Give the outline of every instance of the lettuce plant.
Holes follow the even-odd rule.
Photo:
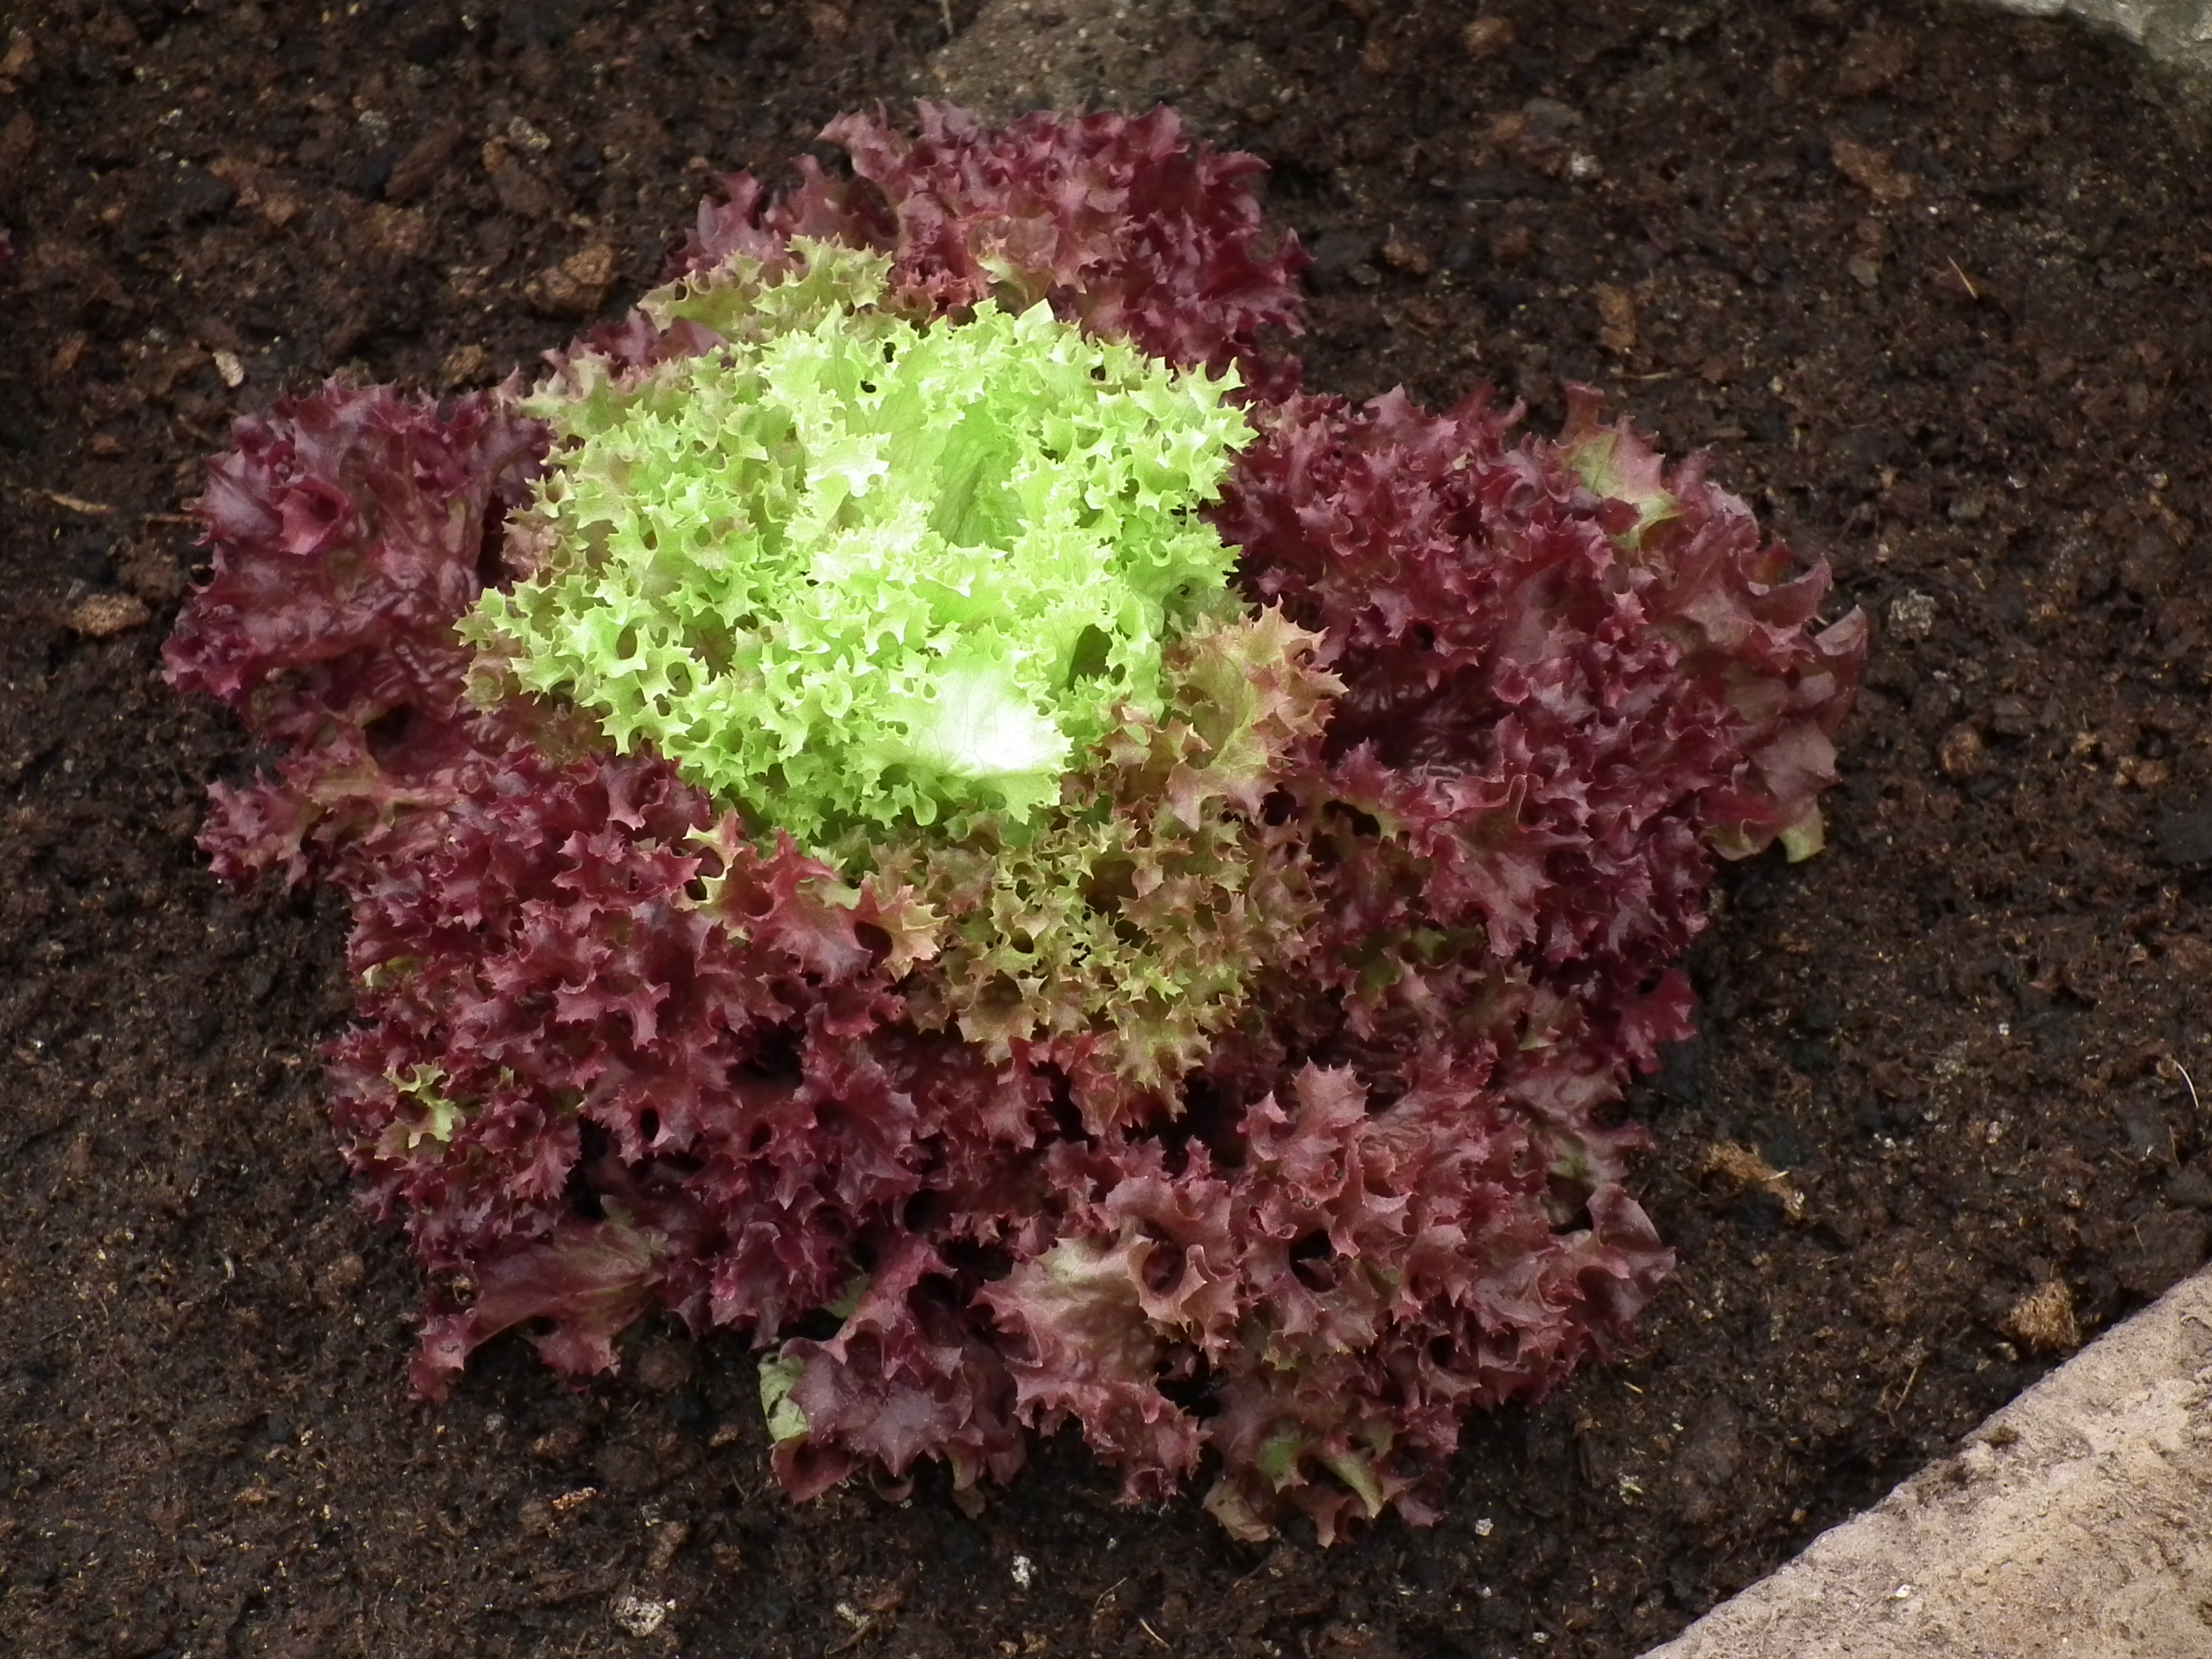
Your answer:
[[[1246,1539],[1304,1514],[1324,1539],[1390,1506],[1426,1520],[1464,1414],[1536,1395],[1620,1340],[1672,1260],[1625,1184],[1641,1133],[1607,1110],[1689,1014],[1676,959],[1699,927],[1712,858],[1818,848],[1818,805],[1865,641],[1858,614],[1820,625],[1826,575],[1763,541],[1744,506],[1577,396],[1564,434],[1525,440],[1481,396],[1433,416],[1395,393],[1358,408],[1296,390],[1293,241],[1267,242],[1245,181],[1256,164],[1187,144],[1170,115],[1029,118],[997,131],[927,104],[914,138],[858,116],[832,125],[853,166],[772,201],[742,175],[708,209],[667,286],[553,358],[541,384],[430,402],[333,386],[241,422],[201,505],[214,565],[168,647],[172,682],[222,698],[277,756],[272,773],[217,789],[204,843],[223,876],[330,879],[351,902],[358,1017],[329,1050],[337,1130],[372,1205],[403,1219],[434,1284],[413,1382],[439,1398],[476,1346],[517,1327],[563,1371],[612,1368],[623,1332],[655,1308],[754,1343],[775,1472],[794,1495],[941,1459],[958,1493],[1017,1471],[1029,1432],[1074,1423],[1136,1499],[1165,1495],[1212,1455],[1211,1512]]]

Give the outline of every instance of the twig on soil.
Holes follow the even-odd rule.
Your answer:
[[[108,517],[118,511],[114,505],[49,489],[22,486],[23,495],[44,499],[70,512],[89,517]],[[161,511],[145,511],[136,515],[142,523],[191,526],[198,526],[201,521],[196,515],[184,513]]]
[[[1139,1617],[1137,1621],[1139,1626],[1152,1641],[1164,1648],[1171,1645],[1154,1630],[1145,1619]]]
[[[111,505],[89,500],[48,489],[40,489],[31,491],[68,510],[87,516],[107,516],[115,510]]]
[[[2200,1097],[2189,1072],[2179,1060],[2169,1055],[2164,1058],[2163,1064],[2172,1067],[2172,1071],[2179,1074],[2191,1098],[2192,1109],[2201,1115],[2203,1109]]]
[[[1886,1402],[1886,1393],[1881,1408],[1884,1415],[1893,1419],[1896,1413],[1903,1408],[1911,1392],[1919,1373],[1925,1362],[1924,1360],[1916,1361],[1897,1400],[1893,1404]]]

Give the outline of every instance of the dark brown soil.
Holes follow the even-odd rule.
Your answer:
[[[1695,965],[1705,1031],[1638,1100],[1660,1139],[1642,1188],[1683,1261],[1635,1353],[1529,1411],[1473,1425],[1448,1519],[1426,1534],[1389,1523],[1343,1548],[1236,1547],[1192,1504],[1127,1512],[1079,1447],[1059,1443],[973,1521],[931,1482],[897,1508],[859,1490],[793,1509],[770,1486],[746,1356],[653,1331],[619,1380],[573,1388],[502,1345],[434,1415],[404,1398],[415,1278],[398,1239],[356,1213],[319,1115],[315,1047],[345,1011],[336,915],[311,897],[219,890],[190,846],[205,785],[247,763],[233,728],[163,689],[156,654],[192,556],[179,514],[231,416],[330,372],[449,386],[494,379],[648,283],[713,166],[772,169],[837,110],[901,91],[974,4],[506,1],[237,5],[221,0],[23,0],[0,74],[0,212],[21,257],[0,283],[0,1648],[17,1655],[809,1655],[1630,1656],[1952,1443],[2050,1363],[2065,1322],[2008,1321],[2016,1301],[2057,1280],[2090,1334],[2196,1267],[2207,1253],[2212,1136],[2174,1060],[2209,1085],[2212,452],[2212,167],[2155,76],[2070,29],[1941,7],[1816,0],[1503,0],[1472,55],[1465,3],[1227,0],[1200,6],[1177,70],[1215,134],[1272,161],[1273,211],[1316,247],[1310,380],[1360,394],[1401,381],[1435,402],[1487,375],[1556,423],[1564,379],[1594,380],[1677,451],[1694,449],[1883,623],[1821,859],[1729,872]]]

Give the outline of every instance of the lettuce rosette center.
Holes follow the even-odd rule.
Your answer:
[[[485,592],[467,632],[522,688],[574,702],[624,751],[649,742],[690,781],[752,823],[822,847],[848,830],[927,826],[983,810],[1020,823],[1060,799],[1064,775],[1130,711],[1160,713],[1162,647],[1198,617],[1222,612],[1232,554],[1197,516],[1251,429],[1224,395],[1236,380],[1177,371],[1125,344],[1089,337],[1040,305],[1016,315],[985,299],[962,319],[918,325],[882,307],[885,259],[836,244],[797,244],[799,266],[771,276],[743,257],[653,296],[655,320],[708,330],[707,350],[626,373],[584,359],[532,402],[556,434],[549,466],[514,542],[536,568],[510,591]]]

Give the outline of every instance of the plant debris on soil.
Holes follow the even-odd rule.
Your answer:
[[[833,114],[930,88],[929,55],[975,22],[973,3],[809,4],[48,0],[0,27],[0,215],[16,257],[0,274],[0,1048],[10,1056],[0,1267],[0,1646],[21,1655],[796,1655],[1632,1656],[1932,1458],[2071,1349],[2199,1265],[2212,1236],[2212,1054],[2203,1011],[2212,973],[2212,734],[2204,719],[2212,586],[2212,166],[2182,93],[2120,47],[2062,25],[1941,5],[1811,0],[1597,0],[1587,5],[1220,0],[1178,10],[1172,77],[1201,133],[1267,159],[1271,216],[1311,246],[1308,384],[1363,397],[1399,384],[1438,408],[1487,379],[1556,431],[1569,380],[1598,384],[1672,454],[1694,450],[1879,623],[1820,858],[1730,869],[1693,962],[1700,1030],[1632,1101],[1658,1138],[1638,1189],[1682,1261],[1632,1352],[1529,1408],[1472,1423],[1442,1525],[1382,1524],[1338,1547],[1237,1546],[1192,1503],[1117,1509],[1114,1479],[1065,1436],[972,1517],[933,1479],[896,1505],[859,1486],[794,1507],[772,1486],[750,1357],[659,1325],[627,1340],[623,1374],[579,1388],[501,1342],[434,1412],[410,1404],[404,1376],[419,1291],[399,1236],[357,1211],[324,1118],[317,1050],[346,1016],[341,915],[326,896],[219,888],[192,846],[207,784],[251,768],[235,727],[161,685],[156,654],[197,557],[186,508],[231,417],[329,375],[453,389],[492,382],[652,283],[715,171],[773,171]]]

